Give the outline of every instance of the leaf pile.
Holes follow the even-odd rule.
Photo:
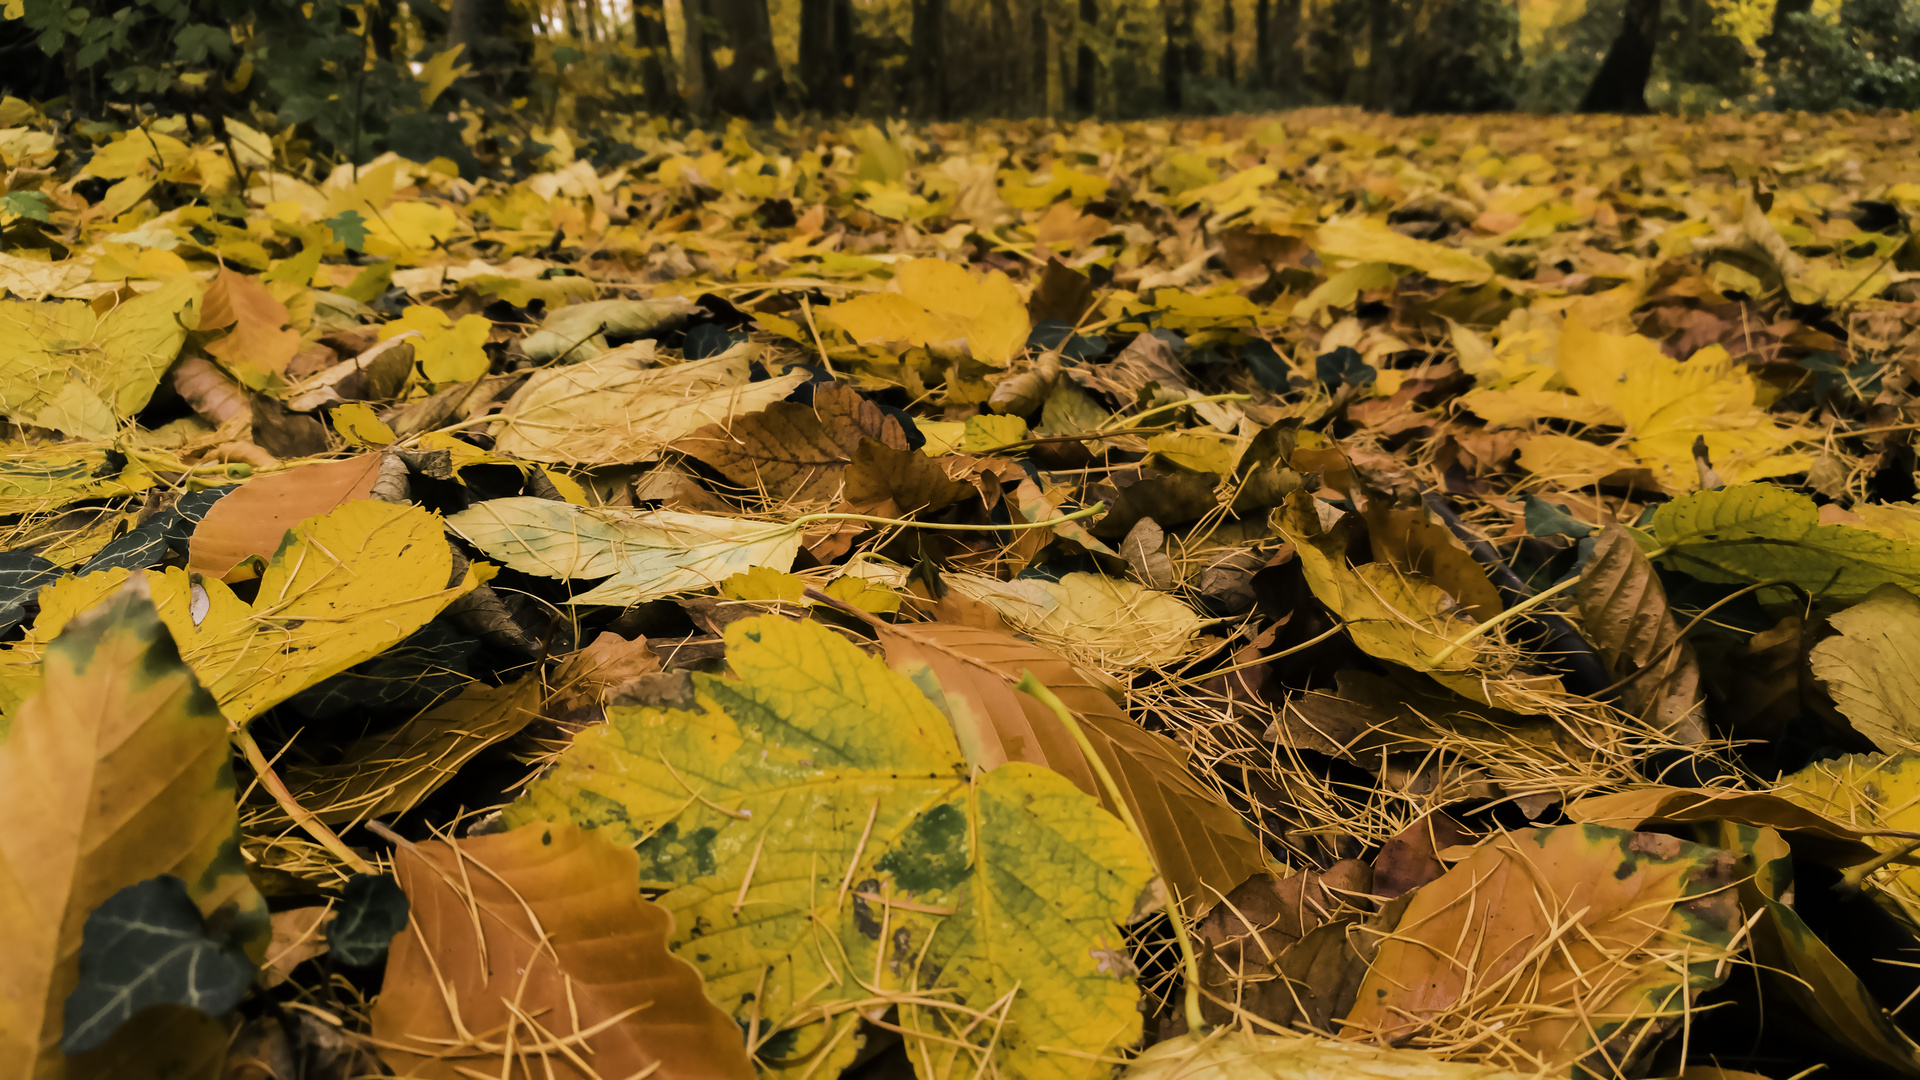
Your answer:
[[[1920,427],[1920,274],[1907,116],[1398,120],[1330,110],[1207,123],[630,130],[623,160],[585,160],[558,138],[533,173],[470,180],[447,160],[324,164],[291,135],[169,116],[67,129],[11,98],[0,109],[0,211],[0,803],[0,923],[8,928],[0,1056],[22,1076],[1134,1077],[1795,1075],[1814,1065],[1920,1078],[1912,950],[1919,946],[1920,514],[1912,436]]]

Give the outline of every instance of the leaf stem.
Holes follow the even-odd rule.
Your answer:
[[[1151,846],[1103,760],[1096,752],[1078,720],[1059,698],[1029,670],[1024,670],[1017,689],[1034,697],[1052,710],[1071,735],[1100,781],[1118,816],[1140,843],[1152,862]],[[1182,958],[1184,971],[1184,1010],[1189,1032],[1197,1038],[1209,1028],[1200,1009],[1200,971],[1198,961],[1180,905],[1180,899],[1166,886],[1165,911],[1171,923]],[[1164,886],[1166,875],[1160,874]]]
[[[1428,667],[1438,667],[1451,657],[1458,649],[1497,626],[1534,608],[1577,585],[1582,579],[1577,574],[1544,590],[1478,624],[1427,658]]]
[[[231,739],[241,751],[259,781],[273,796],[284,812],[319,844],[359,874],[375,873],[373,866],[355,852],[329,827],[301,805],[274,770],[256,741],[245,727],[235,726]]]
[[[1915,839],[1885,852],[1875,858],[1846,868],[1839,881],[1832,886],[1834,892],[1847,895],[1859,892],[1872,874],[1887,865],[1907,858],[1920,848],[1920,839]]]

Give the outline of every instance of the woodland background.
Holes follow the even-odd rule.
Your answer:
[[[1396,113],[1920,108],[1920,4],[1910,0],[451,0],[445,8],[432,0],[10,0],[0,12],[0,89],[87,118],[139,111],[269,116],[325,149],[362,161],[390,148],[419,160],[448,155],[469,171],[483,167],[461,141],[485,128],[569,127],[595,157],[617,160],[634,125],[689,118],[864,115],[932,120],[1025,116],[1127,118],[1347,104]],[[440,55],[456,95],[430,108],[418,104],[414,77]]]

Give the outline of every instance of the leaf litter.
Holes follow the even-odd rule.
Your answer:
[[[1915,187],[1904,175],[1905,116],[1393,119],[1331,110],[1199,123],[632,130],[626,163],[547,158],[553,172],[474,179],[444,160],[329,167],[277,138],[241,175],[168,173],[95,212],[84,179],[127,174],[121,158],[12,100],[5,111],[57,148],[7,179],[45,213],[1,211],[0,622],[0,897],[11,936],[0,1053],[21,1076],[217,1076],[231,1054],[326,1055],[328,1075],[1236,1077],[1793,1076],[1820,1065],[1920,1077],[1917,670],[1906,646],[1920,625]],[[179,118],[147,118],[143,140],[183,161],[220,145]]]

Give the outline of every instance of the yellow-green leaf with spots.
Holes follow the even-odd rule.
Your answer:
[[[857,1009],[903,999],[910,1054],[973,1071],[977,1056],[990,1054],[1001,1076],[1076,1076],[1089,1055],[1113,1053],[1140,1035],[1137,995],[1118,925],[1153,875],[1146,854],[1115,819],[1063,778],[1029,766],[1005,766],[971,782],[948,720],[916,685],[822,626],[766,616],[736,621],[725,632],[733,679],[696,675],[692,710],[611,707],[607,725],[582,733],[549,773],[504,813],[507,824],[562,819],[623,834],[640,852],[642,885],[667,889],[660,902],[676,915],[675,951],[701,969],[712,997],[746,1029],[763,1068],[830,1075],[853,1058]]]
[[[191,1064],[224,1051],[226,1032],[213,1020],[160,1011],[137,1016],[97,1049],[71,1058],[60,1051],[64,1005],[78,981],[81,933],[89,912],[122,888],[166,873],[180,878],[203,913],[233,920],[240,937],[264,947],[268,912],[239,858],[235,792],[225,718],[181,657],[142,580],[120,588],[84,617],[73,620],[47,648],[39,691],[21,707],[0,749],[0,925],[6,926],[5,964],[0,964],[0,1075],[45,1080],[101,1076],[140,1078],[190,1074]]]

